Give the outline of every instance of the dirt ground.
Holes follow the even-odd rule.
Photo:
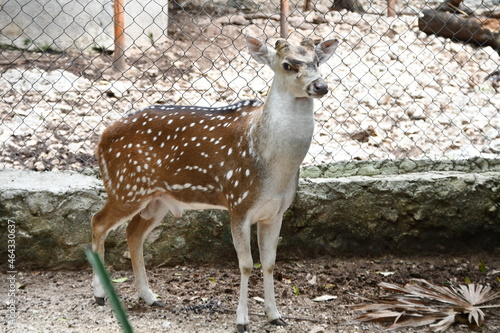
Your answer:
[[[474,254],[475,255],[363,258],[324,258],[295,261],[279,262],[276,271],[276,294],[281,313],[289,325],[284,328],[270,327],[263,316],[263,306],[258,299],[263,297],[261,271],[255,268],[250,283],[249,306],[252,332],[307,332],[311,333],[330,332],[383,332],[382,324],[369,324],[352,322],[356,314],[349,306],[363,302],[354,295],[373,296],[379,294],[378,283],[382,281],[401,284],[412,278],[423,278],[438,284],[463,284],[468,278],[471,282],[491,285],[495,289],[500,288],[499,276],[500,258],[492,253]],[[150,268],[148,272],[152,288],[167,305],[163,308],[151,308],[136,299],[132,270],[112,271],[112,279],[129,278],[115,285],[127,310],[130,321],[136,332],[233,332],[239,280],[238,264],[229,262],[222,264]],[[96,306],[92,294],[90,268],[76,271],[28,271],[17,273],[17,312],[16,333],[46,332],[119,332],[120,328],[108,303],[104,307]],[[500,308],[485,309],[485,326],[479,332],[500,332]],[[472,332],[468,327],[456,325],[447,332]],[[316,302],[312,299],[324,295],[337,296],[333,300]],[[427,327],[403,330],[399,332],[429,332]],[[484,262],[487,271],[478,269],[480,260]],[[6,308],[6,304],[2,302],[2,314]]]

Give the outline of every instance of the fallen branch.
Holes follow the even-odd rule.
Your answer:
[[[433,34],[452,39],[452,40],[461,41],[468,43],[473,43],[480,46],[490,46],[500,54],[500,33],[493,31],[497,31],[500,24],[497,19],[471,17],[473,16],[462,17],[452,13],[431,9],[427,9],[422,11],[423,16],[419,17],[418,21],[420,30],[428,34]],[[488,29],[489,25],[498,27],[492,30]]]

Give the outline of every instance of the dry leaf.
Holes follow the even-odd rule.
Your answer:
[[[455,287],[446,287],[435,285],[425,280],[419,279],[415,279],[403,286],[383,282],[378,285],[393,294],[372,298],[361,297],[362,299],[377,302],[370,304],[353,305],[353,309],[367,312],[354,319],[360,321],[393,322],[387,329],[392,330],[404,327],[414,327],[428,325],[433,332],[443,332],[464,315],[467,319],[466,323],[470,326],[482,326],[485,315],[482,308],[500,307],[500,305],[484,305],[484,304],[500,297],[500,292],[493,291],[491,287],[474,284],[462,285]]]
[[[263,299],[260,297],[256,297],[258,296],[252,298],[254,299],[254,300],[259,303],[263,303],[265,302],[264,299]]]
[[[128,280],[128,278],[126,277],[121,277],[123,278],[113,279],[112,282],[117,283],[122,283]]]
[[[330,301],[331,300],[337,299],[337,296],[327,295],[324,295],[317,297],[313,299],[313,301],[318,302]]]

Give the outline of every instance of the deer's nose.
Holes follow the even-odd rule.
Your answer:
[[[309,92],[311,95],[322,96],[323,96],[328,93],[328,86],[326,82],[321,78],[319,78],[311,83],[309,88]]]

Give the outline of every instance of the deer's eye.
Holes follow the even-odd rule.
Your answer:
[[[285,60],[284,62],[283,60],[283,69],[288,72],[298,73],[300,69],[300,64],[298,63],[296,64],[293,62]]]
[[[288,72],[292,72],[297,73],[299,72],[299,68],[287,62],[284,62],[283,65],[284,70]]]

